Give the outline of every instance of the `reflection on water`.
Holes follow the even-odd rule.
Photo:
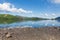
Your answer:
[[[55,20],[58,22],[60,22],[60,20]]]
[[[38,27],[36,28],[40,27],[53,26],[60,26],[60,22],[55,20],[41,20],[39,21],[27,21],[15,22],[9,23],[5,22],[5,24],[0,24],[0,28],[4,28],[15,27],[34,27],[34,28]]]

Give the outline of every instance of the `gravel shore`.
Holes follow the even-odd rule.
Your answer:
[[[10,29],[2,28],[0,30],[0,40],[60,40],[60,28],[58,27],[46,27],[44,28],[8,28]]]

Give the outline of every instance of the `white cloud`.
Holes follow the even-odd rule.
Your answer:
[[[46,12],[45,15],[45,16],[49,16]]]
[[[53,13],[52,15],[55,16],[57,15]]]
[[[60,0],[51,0],[51,2],[56,3],[60,3]]]
[[[22,13],[32,13],[32,11],[26,10],[22,8],[19,8],[19,9],[15,7],[15,6],[10,3],[2,3],[4,4],[0,4],[0,10],[5,11],[13,12]]]

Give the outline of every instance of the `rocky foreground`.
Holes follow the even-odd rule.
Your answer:
[[[0,40],[60,40],[60,28],[56,27],[46,27],[44,28],[12,28],[6,29],[4,28],[0,29]]]

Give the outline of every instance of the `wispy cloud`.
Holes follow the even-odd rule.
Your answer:
[[[22,13],[32,13],[32,11],[26,10],[22,8],[19,8],[19,9],[15,7],[15,6],[10,3],[3,3],[1,4],[0,5],[0,10],[5,11],[13,12]]]
[[[60,4],[60,0],[51,0],[51,2]]]

